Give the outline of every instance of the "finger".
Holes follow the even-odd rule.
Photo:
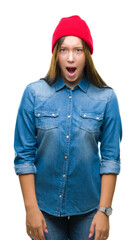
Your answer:
[[[32,236],[31,231],[27,231],[29,230],[26,231],[28,236],[31,238],[32,238]]]
[[[38,235],[40,240],[45,240],[45,238],[44,233],[42,228],[39,228],[38,231]]]
[[[109,232],[107,235],[107,240],[109,236]]]
[[[102,234],[101,233],[99,239],[102,240],[106,240],[105,236]]]
[[[45,222],[44,216],[42,222],[44,232],[48,233],[46,221]]]
[[[105,240],[108,239],[109,235],[108,233],[105,233],[104,238]]]
[[[94,240],[100,240],[100,235],[101,237],[100,231],[96,230],[95,231],[95,236]]]
[[[31,229],[31,233],[34,240],[39,240],[38,233],[37,229]]]
[[[100,240],[102,239],[103,240],[103,239],[106,240],[108,237],[108,231],[104,230],[106,231],[102,231],[101,234]]]
[[[99,240],[106,240],[106,237],[102,235],[100,235]]]
[[[105,232],[101,232],[100,236],[100,240],[106,240],[107,238],[107,233]]]
[[[30,227],[26,227],[26,231],[29,237],[32,238],[32,236],[31,232]]]
[[[93,236],[95,228],[95,224],[92,222],[91,224],[89,236],[88,237],[89,239]]]
[[[104,240],[108,239],[109,235],[110,234],[106,233],[103,238]]]

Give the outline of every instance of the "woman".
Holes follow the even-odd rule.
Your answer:
[[[28,235],[35,240],[80,240],[93,239],[98,240],[107,239],[109,235],[109,217],[113,211],[111,207],[117,176],[120,171],[120,143],[122,136],[122,127],[117,98],[113,89],[107,86],[101,78],[96,70],[92,60],[93,48],[93,42],[90,31],[85,21],[76,15],[61,19],[54,32],[52,40],[52,58],[50,68],[45,78],[29,84],[25,89],[18,112],[15,131],[15,171],[19,176],[22,191],[26,210],[26,227]]]

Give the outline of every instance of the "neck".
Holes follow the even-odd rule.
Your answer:
[[[72,82],[71,82],[68,80],[62,75],[61,76],[64,82],[72,89],[75,87],[73,86],[75,86],[79,83],[82,78],[83,78],[84,74],[82,74],[81,77],[80,77],[74,81]]]

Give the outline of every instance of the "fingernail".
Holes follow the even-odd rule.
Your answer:
[[[90,239],[92,235],[91,232],[88,237],[88,239]]]
[[[43,230],[48,234],[48,230],[47,229]]]

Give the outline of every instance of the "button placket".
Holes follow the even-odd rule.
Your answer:
[[[66,127],[67,125],[66,132],[66,140],[64,152],[64,164],[62,177],[63,179],[62,183],[61,190],[59,197],[61,199],[61,203],[63,198],[64,199],[66,196],[64,191],[66,182],[67,171],[68,167],[68,162],[69,152],[69,148],[70,134],[69,134],[71,130],[71,115],[72,105],[71,107],[72,103],[72,96],[70,95],[68,96],[69,98],[68,105],[69,103],[68,109],[70,109],[70,111],[68,115],[67,116],[67,122]]]

